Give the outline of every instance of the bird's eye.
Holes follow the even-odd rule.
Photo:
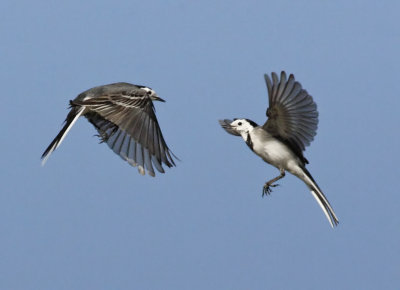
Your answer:
[[[147,94],[150,95],[152,94],[152,91],[148,91]]]
[[[239,122],[238,125],[241,126],[242,124],[242,122]]]

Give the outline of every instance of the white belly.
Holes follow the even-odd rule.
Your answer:
[[[290,148],[283,143],[278,140],[274,138],[269,137],[261,142],[256,142],[260,140],[253,140],[253,148],[254,152],[258,155],[265,161],[279,169],[289,170],[295,166],[297,167],[299,161],[298,157],[294,154]]]

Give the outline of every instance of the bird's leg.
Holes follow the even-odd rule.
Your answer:
[[[264,195],[267,195],[271,193],[273,191],[269,188],[271,187],[275,187],[279,185],[280,184],[272,184],[285,176],[285,171],[282,169],[280,169],[280,175],[272,179],[265,183],[263,190],[262,197],[264,197]]]

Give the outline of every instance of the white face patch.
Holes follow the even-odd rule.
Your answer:
[[[235,128],[236,130],[241,131],[249,131],[254,128],[253,127],[247,120],[243,119],[237,119],[231,123],[231,126]]]
[[[147,87],[142,87],[144,88],[140,88],[148,93],[150,92],[151,95],[155,94],[154,90],[151,89]]]
[[[255,128],[245,119],[237,119],[231,123],[232,128],[240,134],[246,142],[249,132],[253,130]]]

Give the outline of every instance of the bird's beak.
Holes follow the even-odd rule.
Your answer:
[[[223,119],[225,120],[219,120],[219,122],[223,129],[230,134],[237,136],[241,136],[241,134],[236,130],[237,129],[230,124],[234,121],[227,119]]]
[[[161,98],[156,95],[154,95],[153,94],[152,99],[156,101],[165,102],[165,100]]]

